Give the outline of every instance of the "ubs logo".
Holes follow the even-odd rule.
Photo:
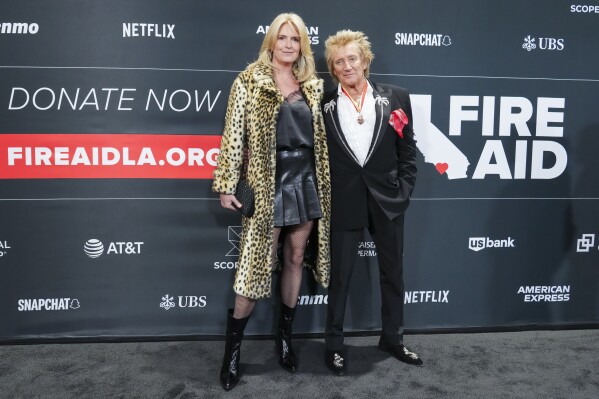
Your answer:
[[[554,51],[562,51],[565,47],[563,38],[540,37],[536,38],[532,37],[529,35],[524,38],[524,42],[521,47],[529,52],[536,49]]]

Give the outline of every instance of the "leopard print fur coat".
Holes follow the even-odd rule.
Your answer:
[[[243,147],[247,146],[250,151],[247,178],[255,193],[255,214],[250,218],[242,217],[242,231],[239,260],[233,288],[237,294],[254,299],[267,298],[271,296],[273,261],[270,255],[273,242],[274,199],[276,160],[276,125],[279,109],[284,100],[274,81],[270,67],[258,64],[253,64],[237,76],[231,87],[217,167],[214,172],[213,192],[233,194],[240,175]],[[330,183],[328,151],[324,124],[320,103],[323,93],[323,81],[314,76],[299,84],[313,116],[314,146],[318,192],[323,217],[314,222],[318,242],[313,242],[315,255],[313,264],[303,263],[312,271],[317,282],[327,288],[330,276],[330,255],[329,248],[330,226]]]

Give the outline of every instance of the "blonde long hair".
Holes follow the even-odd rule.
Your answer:
[[[293,64],[292,68],[295,76],[299,82],[303,82],[310,78],[315,72],[315,64],[306,26],[301,17],[294,13],[281,13],[272,22],[265,36],[257,60],[250,65],[262,64],[268,67],[272,70],[274,67],[272,63],[272,50],[278,38],[279,31],[286,22],[300,35],[300,53],[297,60]]]

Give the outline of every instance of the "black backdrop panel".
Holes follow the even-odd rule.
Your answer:
[[[220,208],[217,196],[210,191],[215,145],[221,134],[229,89],[236,74],[255,58],[268,25],[278,13],[292,10],[303,17],[308,26],[319,73],[331,89],[324,56],[324,40],[338,30],[348,28],[367,32],[376,56],[371,68],[371,79],[410,88],[420,157],[418,182],[406,220],[405,281],[406,328],[422,330],[478,328],[491,329],[537,325],[552,326],[597,324],[599,320],[599,187],[598,134],[599,3],[572,4],[561,1],[401,1],[366,4],[362,2],[214,1],[38,1],[4,1],[0,6],[0,279],[0,341],[89,338],[93,339],[223,335],[227,308],[233,304],[232,282],[238,253],[240,221],[237,215]],[[380,302],[375,247],[367,232],[356,249],[358,262],[352,284],[346,321],[348,332],[380,329]],[[295,332],[323,332],[327,295],[305,272]],[[246,332],[252,335],[273,334],[279,289],[277,275],[273,276],[273,298],[259,303]],[[110,153],[120,158],[109,166]]]

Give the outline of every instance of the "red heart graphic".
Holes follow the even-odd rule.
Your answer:
[[[441,175],[445,173],[448,170],[449,166],[447,163],[437,163],[435,166],[437,170]]]

